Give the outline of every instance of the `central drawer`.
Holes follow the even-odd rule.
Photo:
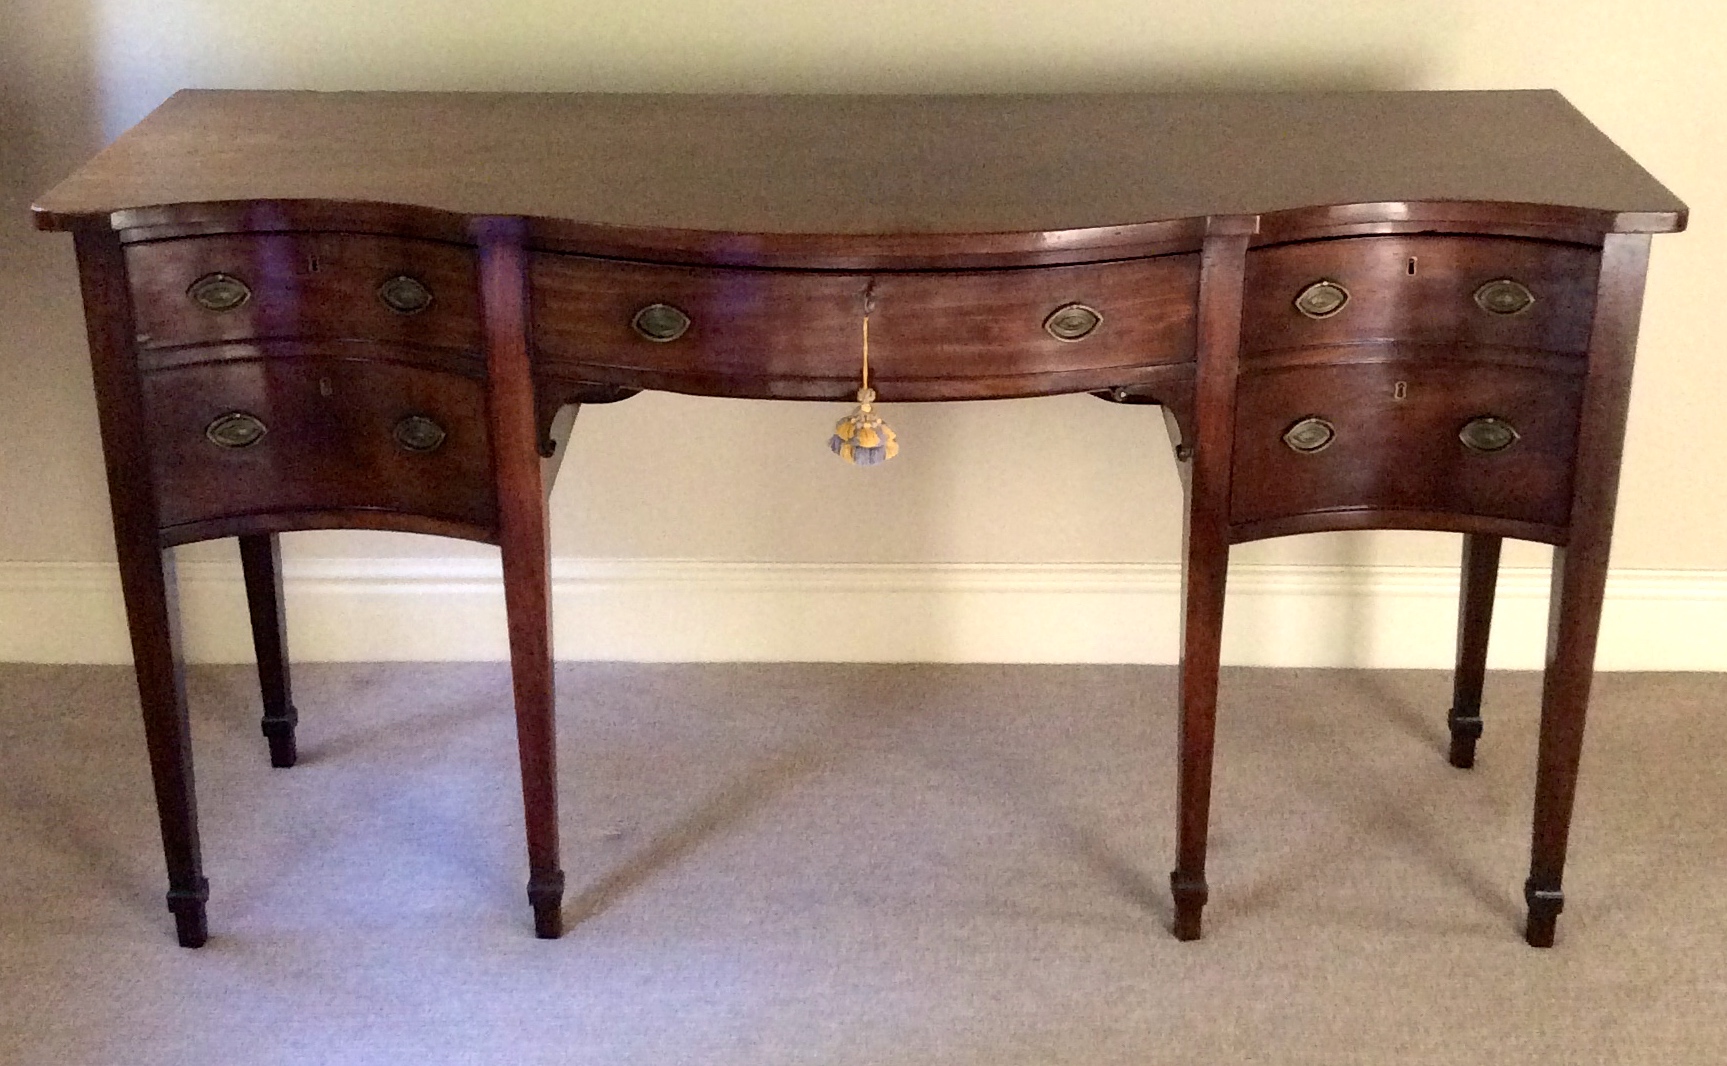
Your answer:
[[[871,381],[884,400],[1033,394],[1106,388],[1133,380],[1127,369],[1188,361],[1194,357],[1198,256],[1182,255],[1078,266],[967,272],[863,274],[681,267],[611,261],[548,253],[535,255],[531,268],[535,349],[540,369],[559,376],[606,383],[721,395],[844,398],[857,390],[866,295],[870,305]]]

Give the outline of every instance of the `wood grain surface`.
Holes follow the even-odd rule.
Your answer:
[[[118,228],[198,224],[257,226],[278,203],[401,205],[459,216],[512,215],[531,219],[530,244],[588,243],[589,250],[688,261],[833,265],[958,255],[1026,262],[1123,256],[1180,238],[1196,249],[1207,217],[1240,216],[1251,232],[1266,216],[1317,211],[1312,224],[1333,222],[1341,205],[1376,205],[1349,216],[1356,221],[1430,220],[1479,215],[1472,205],[1490,204],[1496,221],[1658,232],[1682,227],[1686,208],[1557,94],[1549,91],[1350,93],[1093,94],[1022,96],[792,96],[186,91],[175,96],[36,204],[37,224],[50,229],[112,212]],[[375,206],[367,215],[373,224],[407,221]]]
[[[172,540],[176,527],[227,516],[298,511],[340,510],[351,513],[344,525],[367,525],[366,512],[391,512],[443,518],[490,531],[496,519],[483,385],[468,377],[385,362],[298,357],[255,360],[232,359],[141,374],[149,448],[156,472],[161,525]],[[268,429],[263,439],[245,448],[224,448],[206,439],[206,426],[228,412],[244,412],[261,420]],[[411,416],[431,417],[448,437],[433,451],[418,454],[402,447],[392,436],[398,421]]]
[[[1479,515],[1558,527],[1565,525],[1571,503],[1571,479],[1583,378],[1516,367],[1408,360],[1326,366],[1305,366],[1243,375],[1237,395],[1231,523],[1239,526],[1302,513],[1358,509],[1401,510]],[[1504,419],[1521,437],[1498,453],[1473,452],[1458,437],[1468,420],[1482,416]],[[1335,427],[1335,440],[1321,451],[1302,454],[1285,443],[1282,436],[1299,419],[1321,417]]]
[[[1279,349],[1393,341],[1450,346],[1462,345],[1536,349],[1580,355],[1587,350],[1600,250],[1578,245],[1525,240],[1453,236],[1412,235],[1309,241],[1255,249],[1249,255],[1243,333],[1244,359]],[[1485,284],[1501,279],[1514,280],[1529,290],[1535,302],[1516,314],[1495,314],[1477,305],[1473,295]],[[1323,279],[1345,287],[1350,295],[1342,309],[1323,319],[1308,318],[1296,309],[1295,299],[1304,288]]]
[[[145,349],[263,338],[357,339],[478,350],[480,342],[477,278],[472,250],[439,242],[337,233],[218,235],[129,245],[125,255],[138,319],[138,345]],[[211,311],[195,302],[188,290],[200,279],[218,272],[247,285],[251,297],[233,310]],[[406,314],[390,309],[379,296],[380,287],[390,279],[405,276],[420,282],[432,296],[425,309]]]

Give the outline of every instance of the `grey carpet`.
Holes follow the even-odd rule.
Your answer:
[[[0,1062],[11,1064],[577,1063],[582,1064],[1461,1063],[1720,1063],[1727,1055],[1727,788],[1727,675],[1604,675],[1598,681],[1557,948],[1538,953],[1519,940],[1538,678],[1493,675],[1478,769],[1457,772],[1443,761],[1447,676],[1422,672],[1227,671],[1223,686],[1207,938],[1187,945],[1169,938],[1166,875],[1172,854],[1173,672],[1156,668],[759,665],[559,667],[564,846],[572,927],[560,942],[531,939],[506,669],[499,665],[300,666],[301,767],[269,770],[248,669],[198,668],[190,676],[214,936],[201,952],[174,947],[130,671],[113,668],[0,666]]]

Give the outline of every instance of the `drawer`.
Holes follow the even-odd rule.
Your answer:
[[[142,375],[144,399],[163,527],[244,514],[362,509],[427,516],[491,529],[495,512],[482,383],[470,377],[396,364],[343,359],[277,357],[257,360],[231,360],[159,370]]]
[[[1230,519],[1235,526],[1311,512],[1381,509],[1492,517],[1553,526],[1567,523],[1583,378],[1520,367],[1423,360],[1407,360],[1343,365],[1301,366],[1244,374],[1238,385]],[[1465,444],[1466,426],[1480,419],[1469,434],[1479,447],[1509,441],[1495,451]]]
[[[125,251],[141,349],[262,339],[361,340],[479,350],[481,342],[476,265],[471,248],[423,240],[326,233],[223,235],[135,244]]]
[[[1246,356],[1283,349],[1395,342],[1424,345],[1513,347],[1579,354],[1587,351],[1600,250],[1582,246],[1518,239],[1424,235],[1348,238],[1287,244],[1249,251],[1243,314],[1243,350]]]
[[[1198,263],[1192,255],[1066,267],[953,273],[854,275],[809,272],[681,268],[541,254],[533,262],[533,316],[539,364],[553,373],[595,381],[731,395],[844,397],[855,391],[861,362],[861,321],[866,291],[871,295],[871,379],[884,399],[939,398],[943,395],[1020,395],[1107,387],[1122,383],[1121,369],[1192,360]]]

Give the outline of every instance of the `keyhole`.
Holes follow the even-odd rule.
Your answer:
[[[313,252],[307,254],[306,263],[306,267],[307,273],[315,273],[319,272],[321,265],[317,253]]]
[[[1394,400],[1401,401],[1407,399],[1408,390],[1406,381],[1398,381],[1394,384],[1393,393]]]
[[[1417,273],[1417,257],[1408,257],[1406,265],[1406,271],[1409,276],[1415,276]]]
[[[328,377],[321,377],[319,380],[319,392],[321,396],[327,398],[333,396],[333,389],[331,381]]]

